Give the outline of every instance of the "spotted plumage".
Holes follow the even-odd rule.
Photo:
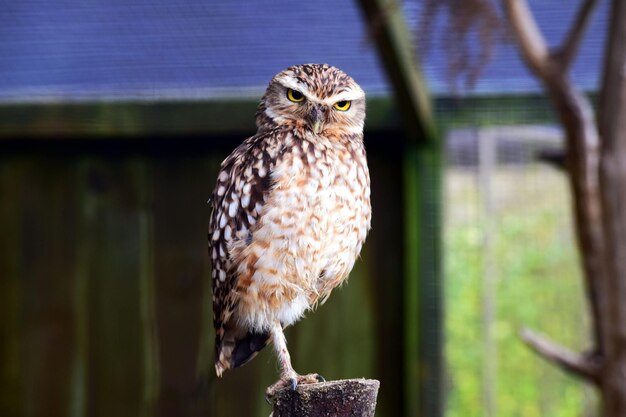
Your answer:
[[[326,299],[334,288],[346,279],[361,249],[370,226],[370,183],[362,133],[365,116],[365,94],[352,78],[336,68],[327,65],[309,64],[291,67],[275,76],[270,82],[257,110],[257,133],[243,142],[222,164],[211,200],[211,213],[208,237],[212,271],[214,323],[216,334],[215,368],[219,377],[226,370],[246,363],[271,340],[278,355],[281,368],[281,380],[267,390],[269,395],[287,383],[310,382],[310,376],[298,376],[292,368],[282,329],[298,320],[305,312]]]

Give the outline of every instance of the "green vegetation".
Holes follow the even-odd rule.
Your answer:
[[[518,332],[524,325],[537,330],[578,352],[589,346],[589,330],[584,290],[582,285],[573,235],[566,179],[563,174],[542,164],[511,168],[498,167],[491,177],[491,187],[494,198],[493,212],[486,217],[483,211],[477,173],[473,170],[449,169],[445,180],[445,214],[446,322],[445,326],[447,371],[447,417],[487,416],[483,402],[483,371],[485,362],[494,359],[485,357],[483,306],[484,231],[485,219],[490,219],[493,232],[491,239],[492,267],[496,278],[495,317],[492,328],[496,345],[495,416],[534,416],[568,417],[593,415],[595,399],[591,389],[535,356],[519,339]]]

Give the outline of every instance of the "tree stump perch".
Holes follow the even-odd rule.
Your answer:
[[[271,417],[288,417],[292,416],[305,417],[326,417],[333,416],[342,417],[346,416],[365,417],[374,417],[378,391],[380,384],[378,380],[360,379],[350,379],[303,385],[299,385],[295,391],[288,388],[283,389],[277,393]]]

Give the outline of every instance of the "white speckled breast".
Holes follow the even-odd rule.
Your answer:
[[[230,251],[239,276],[237,288],[237,320],[248,328],[265,329],[277,318],[285,327],[297,320],[309,308],[328,297],[333,289],[347,278],[361,249],[370,225],[371,216],[369,178],[364,148],[361,141],[353,138],[332,139],[317,136],[315,148],[308,139],[289,137],[285,148],[290,149],[281,156],[271,174],[273,185],[269,198],[262,209],[259,222],[253,228],[251,241],[235,245]]]

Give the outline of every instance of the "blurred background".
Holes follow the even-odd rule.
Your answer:
[[[541,330],[574,350],[589,346],[588,315],[574,237],[567,180],[562,168],[564,136],[540,85],[522,63],[505,26],[491,46],[470,30],[463,43],[451,36],[447,11],[426,8],[421,1],[297,2],[285,1],[56,1],[32,0],[0,3],[0,416],[268,416],[263,390],[277,377],[277,365],[269,348],[248,365],[214,379],[209,261],[206,251],[207,203],[220,163],[242,140],[254,133],[255,106],[272,76],[290,65],[317,61],[337,66],[352,76],[369,95],[365,137],[372,179],[373,229],[347,285],[335,292],[328,302],[288,331],[287,337],[296,371],[320,373],[328,379],[363,377],[381,379],[377,416],[593,416],[597,402],[591,389],[536,358],[519,340],[517,333],[525,325]],[[607,8],[602,4],[594,15],[571,75],[577,87],[593,95],[597,88],[607,23]],[[414,132],[405,122],[408,104],[399,92],[398,57],[409,48],[421,57],[407,64],[419,77],[419,94],[427,94],[433,109],[430,120]],[[576,11],[557,0],[529,2],[550,44],[562,39]],[[391,37],[382,43],[386,29],[372,18],[373,11],[393,15]],[[477,61],[454,63],[456,41],[460,51],[476,51]]]

